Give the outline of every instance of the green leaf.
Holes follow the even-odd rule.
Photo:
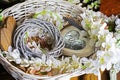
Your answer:
[[[68,0],[68,2],[72,3],[74,0]]]
[[[81,69],[85,69],[88,68],[84,65],[80,66],[83,68]]]
[[[58,28],[60,31],[63,27],[62,21],[58,14],[56,13],[57,18],[60,23],[60,26],[59,24]]]
[[[103,57],[100,58],[100,63],[103,64],[105,63],[105,61]]]
[[[2,21],[3,17],[1,13],[2,9],[0,9],[0,21]]]
[[[44,53],[42,54],[46,54],[47,52],[48,51],[42,48],[39,49]]]
[[[115,25],[114,21],[109,21],[107,25],[108,25],[108,30],[111,32],[115,32]]]
[[[82,2],[87,3],[91,0],[85,0]]]
[[[91,21],[90,23],[89,19],[85,19],[86,27],[88,27],[90,30],[91,26]]]
[[[37,15],[42,15],[42,16],[47,14],[47,11],[45,10],[42,11],[38,13],[35,13],[33,17],[33,18],[37,18],[39,16]]]
[[[2,21],[2,17],[3,18],[1,14],[0,15],[0,21]]]
[[[48,12],[46,10],[42,10],[44,11],[40,12],[41,15],[44,15]]]
[[[47,75],[47,72],[39,72],[43,75]]]
[[[27,31],[25,34],[24,43],[27,43],[28,33]]]
[[[116,42],[117,45],[120,46],[120,40],[119,38]]]
[[[5,58],[6,56],[6,55],[3,51],[2,54]]]
[[[116,43],[119,43],[120,41],[120,39],[118,39]]]

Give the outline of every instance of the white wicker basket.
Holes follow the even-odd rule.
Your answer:
[[[22,18],[27,18],[28,15],[30,15],[35,12],[39,12],[43,10],[44,9],[49,10],[55,12],[59,12],[59,14],[64,15],[69,15],[73,17],[80,17],[80,15],[78,14],[82,13],[82,8],[79,7],[79,8],[76,6],[65,1],[60,0],[59,2],[59,0],[55,1],[56,0],[49,0],[51,1],[47,0],[39,0],[41,1],[37,0],[29,0],[22,3],[18,3],[20,4],[14,5],[14,6],[7,9],[2,12],[4,16],[12,16],[18,21]]]
[[[75,5],[69,3],[65,1],[49,0],[30,0],[32,1],[28,0],[30,1],[26,1],[22,3],[17,4],[3,11],[2,14],[5,16],[13,16],[17,21],[18,22],[22,20],[20,19],[24,19],[29,18],[28,16],[38,11],[38,12],[44,9],[49,10],[56,12],[58,12],[62,15],[64,16],[65,15],[69,15],[75,18],[76,18],[80,17],[80,13],[82,13],[82,9]],[[86,73],[89,70],[84,71],[86,70],[78,70],[72,73],[68,73],[54,76],[37,76],[28,74],[22,71],[16,67],[14,66],[9,62],[0,54],[0,62],[9,73],[17,80],[39,80],[43,79],[54,80],[64,80],[62,79],[68,80],[72,77],[81,75]]]

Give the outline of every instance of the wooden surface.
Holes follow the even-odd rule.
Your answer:
[[[116,15],[120,14],[120,0],[101,0],[101,2],[100,11],[108,16],[111,16],[112,14]]]
[[[117,80],[120,80],[120,71],[117,75]]]
[[[9,46],[13,45],[12,44],[12,37],[14,30],[16,26],[16,21],[13,17],[9,16],[10,17],[5,18],[2,23],[4,24],[0,25],[1,26],[0,31],[0,46],[2,49],[3,50],[7,51]]]

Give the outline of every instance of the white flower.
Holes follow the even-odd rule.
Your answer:
[[[120,32],[117,32],[114,34],[116,39],[119,40],[120,38]]]
[[[32,46],[31,42],[29,42],[25,45],[30,48]]]
[[[6,58],[10,61],[15,61],[17,63],[15,64],[20,64],[21,62],[20,53],[18,49],[14,49],[13,51],[11,45],[8,49],[8,53],[6,54]]]
[[[95,53],[97,54],[97,58],[101,58],[99,57],[104,56],[105,52],[100,50],[99,50]]]
[[[47,57],[44,53],[42,56],[42,62],[45,63],[47,59]]]
[[[16,64],[20,64],[22,60],[20,59],[22,58],[17,58],[19,59],[15,59]]]
[[[111,61],[112,64],[116,64],[120,62],[120,57],[119,59],[120,53],[120,49],[116,47],[114,47],[114,48],[110,50],[113,52],[112,54],[113,58],[112,56]]]
[[[51,58],[53,63],[53,66],[52,67],[56,68],[61,64],[60,60],[54,59],[56,58]]]
[[[101,67],[101,71],[104,71],[106,67],[107,66],[103,65]]]
[[[32,47],[33,45],[36,49],[37,45],[35,41],[34,40],[32,43]]]
[[[120,31],[120,24],[118,25],[117,25],[115,29],[116,31]]]
[[[115,44],[117,40],[114,38],[113,39],[113,34],[111,32],[110,34],[106,35],[105,42],[101,43],[103,48],[107,50],[111,49],[116,46],[115,45]]]
[[[79,57],[77,57],[74,55],[73,54],[72,59],[73,61],[78,62],[79,61]],[[69,61],[68,60],[68,62],[69,62]]]
[[[111,58],[110,53],[111,52],[103,51],[97,51],[97,58],[98,62],[101,67],[100,67],[103,72],[105,69],[106,68],[108,68],[108,66],[111,67],[111,66],[108,65],[110,64],[108,64]]]
[[[34,52],[37,53],[43,53],[40,49],[38,46],[37,49],[36,47]]]
[[[20,58],[20,53],[18,49],[17,49],[13,50],[13,52],[11,54],[11,56],[15,59]]]
[[[20,66],[24,67],[28,67],[30,64],[29,60],[28,59],[24,59],[24,57],[21,62]]]
[[[34,70],[38,70],[36,71],[40,70],[42,64],[42,60],[39,58],[34,58],[32,59],[33,61],[32,66],[36,69]]]
[[[80,59],[81,68],[85,69],[83,68],[89,68],[93,66],[92,64],[92,60],[90,59],[88,59],[84,57]]]
[[[9,46],[8,48],[8,52],[12,52],[12,46]]]
[[[119,72],[120,70],[120,62],[119,62],[115,64],[114,63],[113,67],[115,70]]]
[[[54,64],[51,59],[48,59],[46,62],[46,63],[48,66],[52,66]]]
[[[100,32],[99,30],[98,35],[101,34],[99,35],[103,35],[107,32],[105,31],[110,32],[107,30],[105,30],[105,28],[107,25],[105,22],[100,28]]]
[[[120,25],[120,19],[116,19],[115,23],[116,25]]]
[[[63,21],[63,16],[58,13],[55,11],[45,10],[41,10],[43,11],[38,12],[40,13],[36,12],[35,17],[36,18],[40,18],[40,19],[48,21],[52,23],[56,26],[57,26],[60,31],[63,27],[63,25],[64,19]]]

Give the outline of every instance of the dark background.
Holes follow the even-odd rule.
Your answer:
[[[0,9],[4,10],[5,9],[12,6],[13,5],[24,1],[26,0],[8,0],[9,2],[4,1],[6,0],[0,0]],[[8,73],[6,71],[2,66],[0,63],[0,80],[14,80],[16,79],[12,78],[12,76]]]
[[[2,66],[0,63],[0,80],[14,80],[16,79],[12,78],[12,76],[8,73],[6,71]]]
[[[5,9],[15,4],[25,1],[26,0],[0,0],[0,9],[4,10]],[[8,2],[7,3],[7,1],[8,1]]]

